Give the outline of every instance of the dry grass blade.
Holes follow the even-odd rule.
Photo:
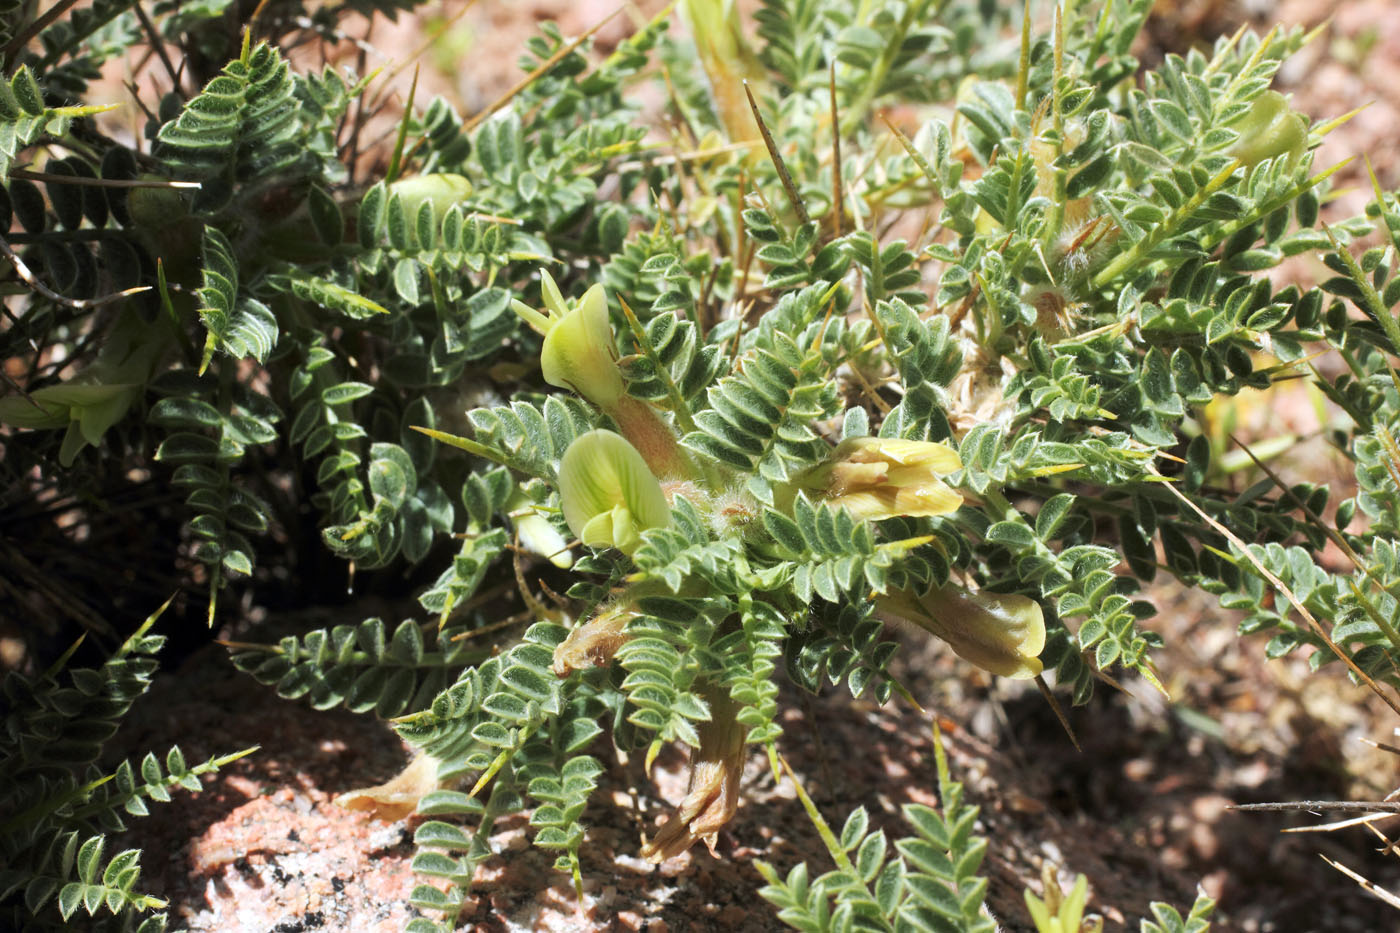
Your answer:
[[[488,222],[514,226],[522,226],[524,222],[519,219],[492,214],[477,212],[473,212],[464,216],[466,220],[482,220]]]
[[[1368,825],[1375,820],[1389,818],[1400,814],[1392,813],[1370,813],[1360,816],[1322,824],[1284,828],[1280,832],[1289,833],[1331,832],[1357,825]]]
[[[1389,838],[1375,826],[1373,822],[1367,821],[1363,825],[1384,844],[1384,848],[1380,850],[1382,855],[1392,855],[1397,853],[1397,845],[1396,841]]]
[[[575,50],[620,13],[624,9],[620,7],[572,41],[562,46],[543,62],[489,106],[466,120],[462,130],[464,134],[471,132],[483,121],[502,108],[535,81],[554,67],[560,61]]]
[[[447,34],[476,4],[479,0],[466,0],[459,9],[434,26],[431,30],[424,30],[430,33],[405,59],[390,66],[385,73],[386,80],[391,80],[411,64],[415,64]]]
[[[1373,895],[1392,907],[1400,910],[1400,898],[1382,888],[1340,863],[1323,855],[1321,858],[1328,864],[1356,882],[1362,889]]]
[[[450,641],[456,643],[476,638],[520,625],[525,622],[535,620],[537,617],[535,609],[527,609],[501,620],[450,636]]]
[[[650,166],[656,167],[682,164],[712,158],[730,153],[746,151],[757,145],[757,141],[746,140],[721,145],[705,149],[641,159],[620,163],[617,167],[617,171],[638,171]]]

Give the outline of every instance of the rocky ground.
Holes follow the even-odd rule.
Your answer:
[[[1323,853],[1393,889],[1400,885],[1400,860],[1376,856],[1374,839],[1359,827],[1332,834],[1280,834],[1282,828],[1320,820],[1298,815],[1249,814],[1227,809],[1236,802],[1381,796],[1397,784],[1396,758],[1361,741],[1386,742],[1397,724],[1384,706],[1334,672],[1308,676],[1303,659],[1265,662],[1261,643],[1236,639],[1233,618],[1206,596],[1160,587],[1151,593],[1169,649],[1160,658],[1171,701],[1138,684],[1122,695],[1103,688],[1092,704],[1069,713],[1084,750],[1076,751],[1037,694],[978,680],[938,649],[911,646],[903,673],[911,690],[943,722],[952,769],[983,813],[979,831],[989,838],[990,903],[1006,931],[1030,929],[1020,891],[1039,888],[1042,863],[1091,879],[1091,906],[1113,929],[1134,928],[1152,898],[1187,907],[1199,884],[1222,901],[1216,931],[1367,931],[1397,928],[1397,914],[1325,864]],[[122,736],[125,749],[165,748],[177,738],[191,760],[259,744],[260,751],[136,824],[127,844],[145,847],[145,885],[170,898],[173,915],[193,931],[398,931],[408,917],[412,823],[378,823],[330,804],[337,793],[384,780],[404,765],[407,751],[383,722],[287,702],[233,670],[212,646],[191,657],[141,705]],[[651,780],[636,763],[614,766],[589,814],[582,901],[515,824],[499,832],[465,920],[475,930],[767,930],[777,927],[773,912],[756,895],[758,857],[785,869],[803,858],[824,871],[824,853],[789,785],[777,785],[759,755],[748,762],[745,805],[721,838],[718,859],[699,849],[656,868],[638,858],[640,840],[684,793],[685,766],[680,756],[662,757]],[[1327,140],[1319,165],[1367,152],[1384,186],[1400,186],[1395,137],[1400,100],[1400,17],[1388,0],[1299,0],[1247,3],[1171,3],[1153,36],[1164,43],[1231,29],[1242,20],[1332,24],[1279,78],[1297,108],[1318,118],[1339,114],[1371,100],[1371,106]],[[830,821],[862,803],[895,835],[903,802],[936,803],[929,723],[908,708],[879,708],[836,693],[810,701],[789,695],[790,737],[784,750]],[[539,18],[552,17],[576,33],[612,11],[601,2],[524,1],[471,7],[459,21],[428,21],[448,30],[453,58],[431,59],[423,80],[473,112],[516,80],[515,51]],[[1315,437],[1320,428],[1306,395],[1297,388],[1239,402],[1240,431],[1283,416],[1301,438]],[[1320,444],[1302,445],[1276,467],[1290,478],[1345,475]],[[397,25],[377,25],[370,42],[386,56],[419,46],[424,24],[403,16]],[[1368,197],[1361,189],[1338,198],[1337,216],[1353,214]],[[605,46],[628,28],[621,17],[601,35]],[[1344,184],[1360,186],[1365,176],[1356,164]],[[198,697],[179,691],[177,683],[201,683]]]

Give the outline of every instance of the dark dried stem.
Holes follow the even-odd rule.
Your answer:
[[[844,202],[842,160],[840,142],[840,125],[838,114],[836,91],[835,64],[833,59],[829,69],[829,89],[832,133],[833,161],[833,203],[832,208],[833,218],[833,238],[840,238],[842,234]]]
[[[169,56],[162,40],[154,25],[138,0],[133,0],[132,8],[147,36],[152,49],[159,58],[171,81],[174,92],[182,97],[180,75]]]
[[[59,19],[77,4],[78,0],[60,0],[42,16],[33,21],[27,28],[10,40],[0,52],[6,63],[5,69],[7,74],[13,74],[17,52],[23,48],[36,36]]]
[[[780,154],[774,140],[761,115],[759,107],[746,80],[744,86],[746,95],[766,147],[778,173],[787,196],[802,225],[810,223],[810,217]]]
[[[59,294],[40,281],[11,247],[7,240],[0,236],[0,253],[11,262],[20,278],[32,289],[48,299],[63,306],[79,310],[91,309],[123,299],[130,296],[151,290],[150,286],[139,286],[91,299],[72,299]]]

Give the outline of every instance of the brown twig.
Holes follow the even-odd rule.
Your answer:
[[[365,110],[366,104],[365,95],[362,93],[356,96],[355,107],[355,116],[350,120],[351,131],[349,139],[341,151],[347,168],[347,183],[354,185],[359,151],[359,137],[366,119]],[[367,64],[367,54],[364,47],[358,49],[357,62],[357,73],[363,74]],[[374,25],[371,20],[371,30]]]
[[[0,301],[0,314],[3,314],[5,318],[9,320],[14,327],[19,328],[23,326],[18,318],[1,299]],[[37,356],[39,352],[39,346],[31,335],[28,339],[31,348]],[[4,281],[8,283],[8,279]]]
[[[92,299],[72,299],[59,294],[40,281],[11,247],[5,237],[0,237],[0,253],[11,262],[22,281],[32,289],[50,300],[69,308],[83,310],[99,307],[137,294],[151,290],[151,286],[140,286]]]
[[[1226,809],[1249,811],[1297,811],[1318,812],[1348,810],[1367,810],[1379,813],[1400,813],[1400,801],[1311,801],[1273,802],[1228,805]]]
[[[124,85],[132,97],[137,106],[148,120],[158,126],[161,122],[155,114],[141,99],[138,88],[133,80],[124,80]],[[133,134],[138,153],[144,135],[138,131]]]
[[[81,186],[116,188],[162,188],[199,190],[202,183],[158,180],[120,179],[99,178],[75,175],[62,175],[18,169],[12,169],[9,174],[13,177],[48,183],[69,184]]]
[[[42,407],[17,381],[1,368],[0,371],[0,376],[20,395],[24,398],[35,408],[41,412],[48,414],[47,410]]]
[[[146,33],[152,49],[159,58],[172,82],[172,88],[177,95],[184,96],[181,90],[180,75],[168,55],[158,32],[138,0],[133,0],[132,7],[143,29]]]
[[[1053,713],[1077,751],[1084,752],[1072,727],[1065,713],[1044,679],[1043,675],[1037,674],[1034,679],[1037,688],[1051,708]]]
[[[43,15],[32,22],[27,28],[10,40],[0,51],[0,56],[6,61],[6,73],[13,74],[16,53],[37,35],[64,15],[77,4],[78,0],[60,0]]]
[[[29,584],[33,590],[43,594],[57,606],[65,610],[86,629],[106,638],[116,638],[116,632],[106,620],[74,594],[68,584],[51,581],[18,549],[6,542],[0,542],[0,547],[5,553],[5,562],[13,575],[6,579],[0,579],[0,583],[18,597],[23,599],[22,591],[10,581],[22,581]]]

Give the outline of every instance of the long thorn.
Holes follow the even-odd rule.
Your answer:
[[[61,175],[13,168],[9,173],[12,178],[21,178],[48,183],[68,184],[82,186],[131,189],[138,188],[160,188],[198,190],[202,188],[202,183],[192,182],[157,180],[98,178],[74,175]]]
[[[391,183],[396,180],[404,163],[403,154],[408,128],[413,112],[413,107],[419,76],[419,68],[416,63],[403,115],[398,128],[395,144],[385,178],[386,183]]]
[[[833,155],[833,197],[832,203],[833,221],[833,238],[840,238],[842,234],[842,222],[844,211],[843,177],[840,141],[840,123],[838,117],[835,71],[835,62],[833,58],[829,70],[829,86]]]
[[[776,168],[787,196],[802,225],[810,223],[810,217],[780,154],[773,138],[763,119],[756,101],[746,80],[743,85],[747,98],[767,149]]]
[[[1038,674],[1035,678],[1035,683],[1042,696],[1050,706],[1058,721],[1077,751],[1084,752],[1062,708],[1042,676]]]

